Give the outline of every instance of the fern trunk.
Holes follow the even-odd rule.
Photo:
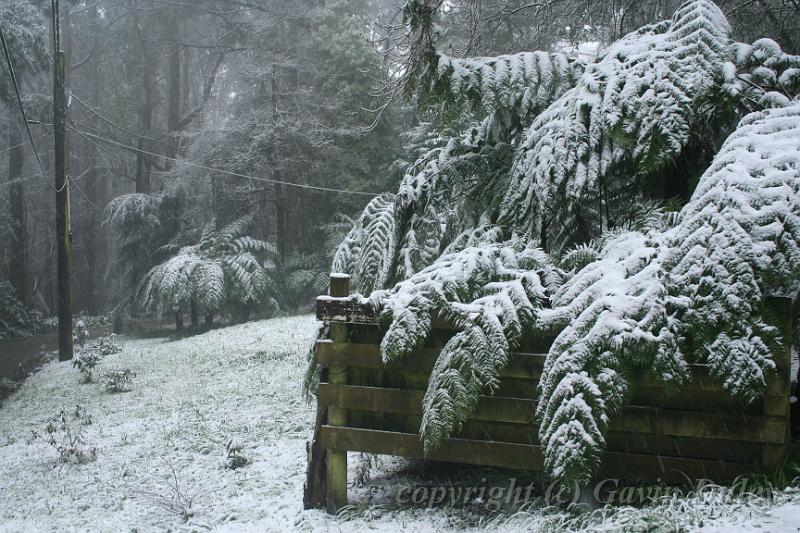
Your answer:
[[[199,326],[199,313],[197,303],[194,299],[190,303],[191,325],[194,330],[197,330]]]

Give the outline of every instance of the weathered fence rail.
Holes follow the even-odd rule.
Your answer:
[[[551,339],[530,337],[501,372],[501,383],[494,396],[482,396],[477,409],[457,437],[449,439],[435,451],[424,456],[418,433],[422,412],[422,400],[431,371],[442,346],[453,333],[451,325],[436,320],[429,344],[400,361],[383,364],[378,348],[384,332],[369,307],[349,299],[347,277],[333,277],[330,296],[318,299],[317,318],[330,323],[330,338],[316,342],[316,360],[327,369],[318,390],[318,425],[312,445],[305,505],[319,507],[324,499],[328,510],[334,512],[347,504],[346,488],[347,450],[518,469],[542,470],[543,460],[534,413],[538,394],[537,386]],[[644,372],[632,374],[629,406],[612,420],[607,437],[607,450],[601,462],[601,475],[632,480],[657,480],[680,483],[701,477],[725,482],[743,474],[768,470],[781,464],[788,450],[790,435],[789,406],[790,381],[791,299],[772,298],[765,302],[766,319],[784,332],[784,344],[772,348],[778,371],[769,377],[765,397],[748,405],[726,393],[711,377],[707,365],[691,365],[693,381],[676,391],[647,379]],[[326,479],[312,479],[313,472]]]

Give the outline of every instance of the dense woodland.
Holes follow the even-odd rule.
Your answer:
[[[69,166],[74,262],[74,310],[94,314],[179,310],[193,315],[221,311],[230,317],[300,309],[322,290],[334,248],[371,196],[280,185],[284,182],[364,193],[393,192],[406,169],[437,133],[454,127],[453,116],[412,102],[413,59],[421,44],[410,38],[400,3],[389,0],[279,2],[228,0],[187,2],[98,0],[61,3],[62,43],[67,59]],[[678,2],[577,2],[565,0],[534,4],[512,0],[445,2],[424,2],[442,16],[435,32],[436,46],[453,56],[558,49],[590,54],[644,23],[669,17]],[[2,242],[3,297],[9,310],[14,299],[48,317],[56,312],[53,175],[42,176],[29,144],[5,65],[0,86],[2,123],[0,238]],[[53,169],[50,1],[2,0],[0,11],[35,142],[46,173]],[[239,280],[245,295],[219,294],[219,284],[232,275],[206,267],[204,276],[192,274],[207,255],[185,252],[194,262],[173,262],[173,291],[139,305],[136,299],[150,269],[198,245],[207,227],[219,229],[244,218],[249,225],[240,234],[266,243],[253,252],[270,265],[265,275]],[[748,43],[768,33],[788,51],[795,50],[799,6],[791,1],[723,2],[737,38]],[[663,197],[688,193],[684,184],[670,184]],[[203,287],[186,288],[193,275]]]
[[[247,302],[289,311],[308,305],[321,289],[319,273],[327,270],[338,235],[348,229],[348,216],[359,210],[372,193],[387,189],[392,181],[391,163],[403,153],[399,133],[413,118],[396,105],[376,120],[374,109],[380,101],[375,91],[385,76],[385,63],[368,39],[386,6],[367,2],[171,2],[149,1],[65,2],[61,4],[62,43],[67,59],[69,166],[74,263],[74,310],[94,315],[111,311],[141,313],[134,296],[150,268],[176,256],[181,248],[200,242],[205,227],[220,228],[246,217],[249,226],[241,234],[268,243],[256,250],[271,262],[269,276],[262,276]],[[40,176],[5,69],[3,73],[3,190],[2,200],[3,278],[9,281],[20,301],[48,316],[55,312],[52,175]],[[46,171],[52,168],[49,2],[5,1],[0,8],[33,134]],[[165,303],[169,307],[213,305],[199,312],[223,310],[218,294]],[[280,181],[363,193],[349,194],[280,185]]]

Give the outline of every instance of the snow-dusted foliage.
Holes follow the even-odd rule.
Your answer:
[[[682,382],[687,378],[687,367],[674,333],[670,330],[666,288],[662,282],[660,264],[663,254],[663,238],[654,230],[650,234],[638,232],[625,232],[609,240],[599,252],[599,257],[581,270],[552,295],[553,309],[540,313],[542,327],[561,330],[549,352],[540,384],[541,400],[537,407],[537,416],[541,421],[539,436],[545,450],[545,467],[554,478],[567,482],[587,482],[593,474],[604,445],[604,433],[610,418],[622,405],[628,386],[625,367],[642,367],[660,380]]]
[[[121,233],[127,235],[137,235],[161,227],[161,222],[158,216],[163,196],[158,194],[128,193],[116,197],[110,201],[104,212],[104,223],[116,229]]]
[[[535,328],[536,313],[546,298],[544,284],[554,276],[547,255],[526,239],[515,237],[505,242],[488,242],[480,238],[474,242],[466,242],[469,246],[443,256],[432,265],[398,284],[392,290],[374,292],[372,298],[383,310],[383,317],[391,319],[391,324],[381,343],[381,351],[384,361],[395,360],[422,346],[430,333],[432,312],[456,324],[458,331],[444,346],[433,370],[425,397],[421,434],[426,449],[434,448],[444,439],[458,431],[463,423],[474,410],[480,395],[493,393],[499,383],[499,371],[507,362],[509,353],[519,345],[524,332]],[[498,233],[481,231],[481,237]]]
[[[12,64],[19,83],[27,76],[31,76],[47,68],[48,56],[47,28],[38,7],[33,5],[29,0],[0,0],[0,14]],[[11,102],[14,94],[12,84],[12,80],[7,68],[5,60],[0,62],[0,101],[6,103]]]
[[[564,482],[587,481],[591,476],[604,446],[603,432],[611,416],[621,407],[627,387],[624,369],[641,366],[657,379],[678,384],[686,380],[687,358],[709,363],[712,374],[730,392],[751,401],[764,392],[766,375],[775,368],[768,345],[777,333],[762,320],[761,307],[766,294],[797,294],[800,284],[800,102],[787,107],[749,114],[725,143],[672,229],[653,227],[647,232],[625,232],[607,241],[593,261],[573,275],[553,296],[553,309],[539,313],[540,325],[561,331],[551,349],[540,384],[542,402],[536,411],[541,420],[540,437],[545,447],[545,463],[550,474]]]
[[[750,45],[731,42],[728,20],[711,0],[689,0],[669,20],[642,28],[607,48],[594,63],[582,64],[554,54],[520,54],[495,58],[455,59],[433,53],[420,28],[431,21],[430,4],[408,1],[406,9],[420,8],[414,31],[427,66],[411,75],[422,104],[440,103],[442,125],[437,140],[410,166],[393,203],[394,231],[391,253],[376,262],[386,267],[383,288],[370,298],[391,322],[381,348],[385,360],[394,360],[420,347],[431,332],[431,313],[454,321],[460,330],[442,350],[426,392],[421,435],[427,450],[459,429],[482,393],[490,393],[521,331],[547,330],[557,335],[540,381],[539,430],[548,472],[562,483],[589,481],[605,447],[604,433],[614,415],[624,406],[631,369],[640,369],[675,388],[689,379],[689,362],[705,362],[726,390],[750,402],[761,395],[774,364],[770,355],[778,340],[761,315],[764,298],[771,294],[796,295],[800,285],[800,58],[786,54],[772,41],[764,38]],[[339,253],[359,257],[369,241],[386,251],[384,234],[359,224]],[[670,212],[648,208],[669,200],[679,202]],[[366,294],[382,286],[372,282],[355,287]],[[680,174],[684,189],[674,192],[674,174]],[[357,274],[352,264],[339,263],[344,271]]]
[[[394,214],[394,195],[385,194],[372,199],[338,248],[333,260],[332,271],[352,273],[354,286],[358,286],[360,290],[367,293],[383,287],[388,280],[390,264],[395,252],[397,235],[396,220]]]
[[[761,307],[764,296],[774,294],[795,296],[800,288],[800,134],[800,103],[795,102],[789,106],[753,113],[743,119],[739,127],[728,139],[698,185],[692,200],[683,210],[680,223],[669,237],[674,246],[665,264],[668,285],[678,312],[676,328],[684,334],[693,334],[699,342],[701,355],[711,366],[712,372],[730,392],[752,400],[764,390],[764,374],[774,368],[765,340],[775,335],[761,320]]]
[[[697,0],[683,4],[670,21],[646,27],[625,37],[610,47],[596,63],[587,66],[577,85],[536,118],[528,129],[527,137],[517,154],[510,185],[502,202],[500,221],[518,228],[529,227],[537,231],[545,219],[557,247],[591,236],[608,227],[618,208],[613,200],[623,191],[629,200],[638,178],[656,170],[681,153],[690,139],[693,120],[698,114],[693,101],[710,86],[722,64],[730,41],[728,23],[719,8],[708,0]]]
[[[788,105],[791,99],[800,93],[800,56],[786,54],[775,41],[764,37],[751,45],[743,43],[733,43],[730,60],[725,66],[723,71],[724,81],[721,89],[749,109],[778,107]]]
[[[228,297],[245,304],[262,301],[268,289],[270,281],[268,272],[260,258],[277,253],[275,247],[270,243],[247,236],[246,232],[252,221],[252,217],[246,216],[217,230],[214,220],[206,225],[197,244],[181,248],[176,255],[150,270],[143,281],[139,293],[140,304],[147,310],[166,312],[173,311],[193,302],[212,310],[219,308]]]
[[[493,133],[498,133],[529,124],[531,118],[536,116],[562,94],[573,87],[584,68],[583,62],[564,53],[525,52],[516,54],[493,57],[460,59],[439,54],[435,74],[425,79],[425,86],[419,87],[428,99],[428,104],[440,99],[446,107],[453,108],[468,106],[477,117],[487,116],[491,118],[489,129]]]

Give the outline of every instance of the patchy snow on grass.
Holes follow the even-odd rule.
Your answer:
[[[137,373],[129,392],[111,394],[100,384],[81,384],[79,372],[69,363],[50,363],[32,377],[0,409],[0,531],[162,531],[222,531],[361,530],[396,531],[401,528],[428,531],[484,529],[558,531],[571,530],[692,529],[703,526],[712,532],[746,528],[755,531],[795,531],[800,524],[800,495],[788,490],[771,499],[713,499],[693,497],[639,507],[607,507],[592,513],[578,514],[543,505],[541,498],[531,500],[523,510],[503,505],[499,513],[488,507],[486,497],[467,497],[454,506],[445,501],[410,502],[413,490],[423,486],[431,495],[436,487],[501,485],[520,473],[381,457],[367,469],[358,454],[350,454],[350,503],[338,517],[301,509],[307,446],[315,414],[300,394],[306,354],[317,328],[313,316],[269,320],[236,326],[173,342],[164,339],[124,340],[123,352],[106,357],[97,369],[128,368]],[[63,408],[69,417],[77,405],[83,406],[92,423],[82,427],[85,449],[95,448],[95,459],[83,464],[59,462],[56,450],[43,439],[31,439],[32,431],[45,434],[45,427]],[[238,468],[232,470],[226,447],[236,448]]]

